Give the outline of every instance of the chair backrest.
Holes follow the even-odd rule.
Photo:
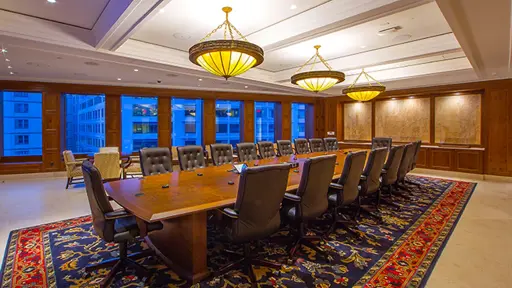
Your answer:
[[[201,168],[205,167],[205,163],[204,152],[202,146],[196,145],[191,145],[187,146],[182,146],[177,148],[178,156],[181,171],[187,171],[192,170],[197,168]]]
[[[76,161],[74,156],[72,152],[73,151],[68,150],[64,150],[66,151],[63,151],[63,158],[66,168],[66,170],[69,174],[73,168],[73,166],[72,165],[68,165],[66,164],[74,162]]]
[[[343,193],[338,198],[338,205],[347,205],[354,202],[357,198],[359,194],[359,190],[358,188],[363,170],[365,166],[367,151],[359,151],[357,152],[349,152],[346,158],[341,176],[338,180],[338,184],[343,185]]]
[[[328,208],[328,198],[329,184],[331,183],[334,172],[337,155],[323,155],[325,156],[312,157],[306,160],[303,166],[300,183],[296,194],[301,197],[301,201],[299,205],[299,209],[297,215],[304,220],[308,220],[313,219],[323,214]]]
[[[121,175],[121,171],[120,162],[119,152],[102,152],[94,154],[94,166],[98,169],[102,176],[104,180],[119,179]]]
[[[114,211],[107,197],[102,181],[102,176],[98,169],[89,161],[84,161],[82,165],[82,169],[86,192],[91,211],[94,230],[101,238],[109,242],[113,241],[113,225],[107,225],[107,221],[104,214]]]
[[[400,163],[398,171],[398,181],[402,181],[404,180],[406,175],[409,171],[409,168],[413,160],[414,155],[415,151],[414,143],[409,143],[405,145],[405,146],[401,162]]]
[[[307,139],[301,138],[297,138],[294,140],[295,146],[295,150],[296,154],[305,154],[310,153],[310,151]]]
[[[178,161],[178,156],[177,147],[179,146],[173,146],[171,147],[171,151],[172,161],[170,162],[174,161]]]
[[[237,143],[237,148],[238,158],[239,162],[244,162],[251,161],[259,159],[258,158],[256,150],[256,146],[254,143],[250,142],[246,142],[244,143]]]
[[[172,161],[171,150],[167,147],[155,147],[153,148],[144,148],[139,150],[140,164],[143,176],[146,176],[159,174],[168,173],[173,171],[172,165]]]
[[[231,144],[211,144],[210,146],[211,156],[213,164],[213,165],[217,166],[229,163],[233,163],[233,148]]]
[[[417,161],[419,152],[421,147],[422,142],[423,141],[419,140],[415,142],[414,141],[415,147],[415,152],[413,158],[413,159],[409,168],[409,172],[410,171],[417,167],[416,166]]]
[[[242,171],[240,178],[237,197],[234,208],[239,214],[238,219],[234,220],[231,238],[236,242],[244,242],[250,240],[257,240],[267,236],[277,231],[280,226],[280,208],[287,186],[290,167],[286,164],[273,165],[254,167],[250,167]]]
[[[326,151],[337,151],[339,150],[338,141],[336,138],[324,138],[324,145],[326,149]]]
[[[311,152],[322,152],[326,151],[323,140],[320,138],[311,138],[313,139],[309,139],[309,141]]]
[[[261,141],[257,143],[258,147],[259,154],[262,159],[267,158],[272,158],[276,156],[273,143],[268,141]]]
[[[402,159],[405,146],[396,146],[391,148],[387,159],[383,169],[387,172],[382,176],[382,185],[392,185],[397,181],[398,177],[398,170]]]
[[[361,194],[365,195],[377,192],[379,189],[381,184],[380,179],[383,168],[386,160],[388,149],[384,147],[378,148],[371,151],[369,157],[362,175],[366,176],[367,180],[362,182],[361,189]]]
[[[372,140],[372,144],[371,149],[373,150],[375,149],[384,147],[390,150],[392,145],[392,138],[380,137],[374,137]]]
[[[289,140],[277,140],[277,144],[278,154],[280,156],[286,156],[291,155],[293,154],[293,150],[291,141]]]
[[[113,152],[119,152],[119,148],[117,147],[100,147],[99,150],[100,153]]]

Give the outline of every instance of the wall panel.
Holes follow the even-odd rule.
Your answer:
[[[43,93],[42,104],[43,113],[42,111],[42,139],[43,143],[42,156],[42,171],[57,171],[61,169],[60,152],[60,93],[56,92]]]
[[[283,139],[291,139],[291,124],[292,126],[291,119],[291,102],[286,101],[282,101],[280,106],[281,106],[280,114],[281,120],[281,125],[276,125],[276,129],[281,129],[281,136],[280,138],[276,138],[276,140]]]
[[[466,145],[477,145],[481,144],[481,94],[470,94],[468,95],[457,95],[451,96],[435,97],[435,143],[465,144]]]
[[[203,102],[203,144],[206,145],[214,144],[216,140],[216,116],[215,99],[205,99]]]
[[[106,146],[111,147],[121,147],[121,95],[117,94],[105,94],[105,128]]]
[[[171,112],[170,98],[166,97],[159,97],[158,100],[158,147],[171,147],[171,137],[172,131],[171,120],[171,116],[172,110]]]
[[[370,102],[361,103],[357,102],[350,103],[345,103],[343,111],[343,124],[343,132],[344,130],[343,138],[344,140],[371,141],[372,137],[371,135],[372,133],[371,129],[372,125],[372,103]]]
[[[241,118],[241,128],[243,132],[242,134],[243,142],[254,142],[254,116],[255,118],[254,111],[254,101],[252,100],[247,100],[243,101],[243,114]]]

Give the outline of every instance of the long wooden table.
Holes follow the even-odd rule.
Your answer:
[[[148,244],[167,265],[182,277],[195,283],[208,276],[207,259],[207,211],[213,209],[231,205],[235,203],[238,188],[239,174],[227,171],[233,168],[231,164],[219,166],[212,166],[187,172],[183,171],[105,183],[105,188],[108,194],[119,204],[138,218],[148,222],[162,221],[164,229],[145,235],[145,231],[141,231]],[[257,160],[247,163],[249,167],[256,165],[268,165],[289,162],[298,162],[300,167],[290,169],[287,191],[292,191],[298,188],[305,159],[316,156],[331,154],[337,155],[337,163],[334,174],[333,179],[340,177],[348,150],[342,150],[335,152],[321,152],[302,155]],[[233,180],[234,185],[227,184]],[[169,188],[162,188],[166,184]]]

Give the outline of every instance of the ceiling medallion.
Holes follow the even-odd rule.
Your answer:
[[[347,95],[351,98],[358,101],[368,101],[376,97],[381,93],[385,91],[385,86],[378,81],[367,73],[362,68],[362,71],[351,85],[347,88],[342,90],[342,93]],[[368,85],[360,86],[355,86],[358,81],[363,74],[368,82]],[[372,85],[370,79],[376,82],[379,85]]]
[[[225,7],[221,9],[226,13],[226,19],[224,22],[189,49],[189,60],[194,64],[199,65],[212,74],[224,77],[225,79],[242,74],[251,68],[260,65],[264,59],[264,53],[262,48],[248,41],[228,20],[228,14],[232,11],[232,7]],[[224,40],[212,40],[204,41],[223,27],[224,27]],[[233,30],[235,31],[242,40],[234,40]]]
[[[332,70],[330,66],[325,60],[319,53],[320,44],[313,47],[316,49],[316,53],[302,66],[298,70],[296,74],[291,77],[291,83],[297,85],[306,90],[314,92],[320,92],[330,88],[336,84],[343,82],[345,79],[345,74],[341,72]],[[329,70],[313,70],[317,61],[321,62]],[[307,64],[311,64],[310,72],[305,72],[299,73]]]

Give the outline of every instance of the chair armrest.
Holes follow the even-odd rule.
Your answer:
[[[288,200],[294,201],[295,202],[299,202],[301,201],[301,197],[297,195],[289,193],[285,193],[284,198]]]
[[[79,158],[75,159],[75,162],[79,162],[82,163],[84,161],[89,160],[89,158]]]
[[[124,210],[114,210],[116,211],[106,213],[105,215],[105,219],[107,220],[111,220],[123,218],[128,217],[132,217],[133,215],[128,212]]]
[[[361,175],[360,180],[362,181],[366,181],[367,179],[367,177],[365,175]]]
[[[73,161],[75,162],[67,162],[66,165],[69,166],[81,166],[83,162],[77,161]]]
[[[330,183],[329,188],[332,188],[338,190],[343,190],[343,185],[335,183]]]
[[[233,219],[237,219],[238,217],[238,213],[234,210],[230,208],[224,208],[224,209],[220,211],[225,215]]]

